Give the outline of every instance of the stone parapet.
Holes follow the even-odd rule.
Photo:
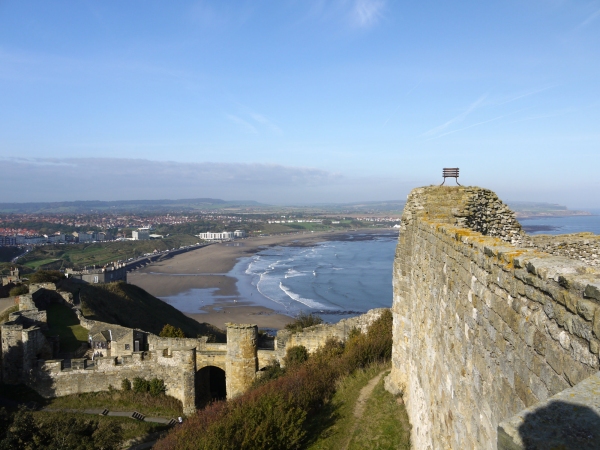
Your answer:
[[[410,195],[403,217],[394,266],[394,342],[391,373],[385,383],[389,390],[403,393],[412,427],[412,445],[420,449],[495,449],[498,424],[527,407],[533,406],[586,379],[600,368],[600,271],[583,262],[519,246],[525,237],[511,214],[490,191],[474,188],[449,188],[431,187],[415,189]],[[484,205],[478,209],[476,199],[483,199]]]
[[[526,409],[498,425],[498,450],[525,450],[533,448],[540,449],[587,450],[597,449],[600,445],[600,371],[580,383]]]

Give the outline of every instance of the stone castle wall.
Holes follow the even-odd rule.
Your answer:
[[[323,346],[328,339],[333,339],[341,341],[345,341],[353,329],[358,329],[362,332],[366,332],[369,326],[376,320],[377,320],[386,308],[380,308],[371,310],[364,314],[359,316],[342,320],[334,324],[321,324],[306,328],[299,332],[292,332],[288,330],[279,330],[276,337],[275,351],[277,355],[277,359],[280,361],[284,358],[288,348],[295,346],[304,346],[311,353]]]
[[[600,236],[595,234],[594,233],[580,233],[554,236],[550,235],[541,235],[527,236],[524,242],[524,246],[536,249],[552,255],[565,257],[578,260],[592,266],[600,267]]]
[[[134,353],[128,357],[123,357],[120,361],[115,358],[97,358],[92,366],[87,366],[89,360],[82,359],[78,361],[72,360],[71,368],[63,368],[63,360],[55,360],[39,361],[39,367],[32,371],[29,384],[35,387],[36,391],[46,397],[55,397],[79,393],[94,392],[108,390],[110,386],[119,389],[124,378],[132,379],[138,377],[147,379],[154,378],[164,379],[167,394],[173,396],[182,402],[184,413],[189,414],[195,412],[195,349],[175,349],[168,356],[164,351],[142,352]]]
[[[600,327],[600,271],[580,261],[550,255],[533,248],[518,247],[526,238],[511,212],[490,191],[468,187],[431,187],[412,190],[404,212],[394,266],[394,328],[393,369],[386,381],[387,390],[403,393],[412,427],[411,443],[417,449],[496,449],[498,425],[523,409],[541,402],[589,377],[599,369]],[[478,209],[477,202],[484,198],[484,205]],[[481,218],[476,220],[477,211],[483,211]]]

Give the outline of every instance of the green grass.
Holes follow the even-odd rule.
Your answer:
[[[66,419],[70,417],[74,417],[78,419],[87,420],[97,420],[102,423],[119,424],[123,432],[122,435],[124,441],[135,438],[144,436],[148,434],[165,430],[170,427],[160,424],[135,420],[125,417],[117,417],[94,415],[79,413],[50,412],[38,411],[32,413],[36,421],[42,421],[46,418],[50,418],[53,415],[60,414],[61,418]]]
[[[56,262],[61,261],[57,266],[76,267],[95,265],[103,265],[113,261],[124,260],[157,250],[161,251],[197,243],[200,239],[195,236],[182,234],[163,239],[140,241],[123,241],[99,243],[40,246],[20,259],[19,263],[31,268],[36,268],[46,265],[50,265],[54,268]]]
[[[74,312],[67,306],[59,304],[51,304],[47,310],[47,319],[49,327],[48,336],[60,335],[60,350],[70,352],[75,350],[88,341],[88,330],[81,326]]]
[[[109,391],[103,391],[90,393],[76,394],[55,398],[48,400],[48,408],[73,409],[106,408],[113,411],[138,411],[145,415],[152,417],[156,417],[175,418],[182,415],[182,407],[181,402],[173,397],[165,395],[152,396],[148,393],[137,393],[132,391],[115,390]]]
[[[31,269],[36,270],[42,266],[44,266],[55,262],[61,260],[57,258],[48,258],[46,259],[45,259],[29,261],[24,264],[25,266],[30,268]]]
[[[383,377],[377,385],[368,401],[363,416],[351,438],[348,450],[358,450],[366,448],[375,449],[389,449],[406,450],[410,449],[410,427],[407,414],[402,402],[401,398],[397,398],[384,389],[384,382]]]
[[[408,420],[404,407],[398,403],[395,397],[383,389],[383,379],[378,384],[368,402],[362,418],[358,422],[354,415],[354,409],[361,390],[370,380],[387,367],[378,363],[366,369],[356,371],[351,375],[345,377],[339,382],[338,387],[330,403],[324,406],[320,412],[312,418],[312,440],[306,449],[315,450],[336,450],[341,449],[349,443],[349,449],[410,449],[409,441],[410,435],[407,429]]]

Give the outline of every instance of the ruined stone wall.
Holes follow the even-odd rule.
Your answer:
[[[46,357],[51,356],[52,350],[40,328],[36,327],[24,328],[23,325],[13,322],[7,322],[1,325],[2,345],[2,379],[4,383],[12,384],[16,384],[23,381],[23,374],[31,369],[39,357]]]
[[[116,358],[97,358],[92,367],[85,367],[85,363],[67,369],[63,368],[63,360],[40,361],[37,369],[32,372],[28,384],[43,396],[48,397],[62,396],[72,394],[108,390],[110,385],[119,389],[124,378],[131,380],[136,377],[147,378],[159,378],[164,380],[166,387],[166,393],[182,401],[185,415],[195,412],[195,349],[173,350],[171,355],[164,355],[162,351],[145,353],[139,352],[125,358],[118,365]]]
[[[600,236],[592,233],[574,233],[576,234],[556,235],[539,235],[527,236],[524,242],[524,247],[534,248],[543,252],[558,256],[562,256],[578,260],[592,266],[600,267]]]
[[[514,218],[489,191],[470,187],[431,187],[416,189],[409,196],[403,217],[394,266],[394,339],[392,372],[386,380],[388,390],[403,393],[412,427],[411,435],[412,445],[419,449],[496,449],[498,423],[523,410],[578,383],[599,370],[600,326],[600,271],[584,263],[509,244],[522,242],[524,236]],[[486,198],[487,218],[478,220],[468,218],[477,214],[476,199]],[[465,227],[472,224],[477,232]]]
[[[43,310],[41,311],[36,308],[34,309],[26,310],[22,310],[15,312],[9,314],[9,321],[16,322],[25,326],[26,327],[34,325],[47,325],[47,313]]]
[[[362,315],[355,317],[342,320],[334,324],[322,324],[306,328],[299,332],[292,332],[288,330],[279,330],[276,338],[275,351],[280,362],[285,356],[287,348],[294,346],[304,346],[311,353],[323,346],[328,339],[335,339],[341,341],[345,341],[353,329],[358,329],[362,332],[366,332],[369,326],[376,320],[377,320],[386,308],[373,309]]]

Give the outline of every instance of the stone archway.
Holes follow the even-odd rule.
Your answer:
[[[226,378],[225,371],[219,367],[211,366],[206,366],[197,371],[195,379],[196,403],[196,408],[201,408],[208,404],[209,402],[217,400],[222,400],[226,399]]]

